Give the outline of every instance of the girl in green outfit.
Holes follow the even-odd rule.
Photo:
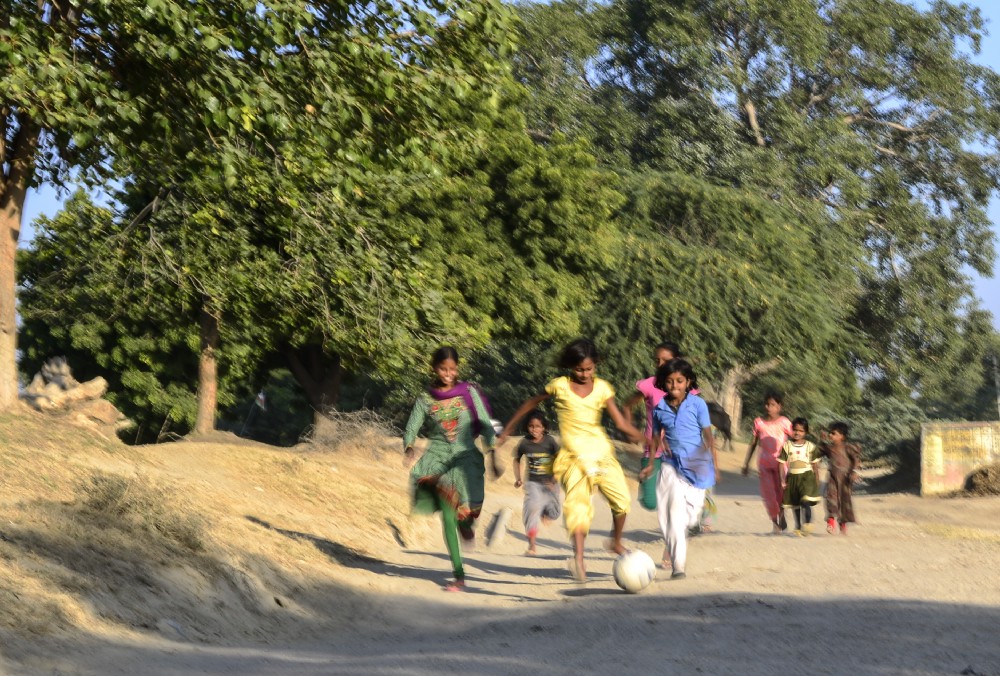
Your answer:
[[[458,534],[467,542],[474,540],[474,522],[480,513],[484,498],[484,456],[475,444],[476,437],[482,434],[494,474],[502,474],[494,455],[495,432],[490,422],[491,417],[487,400],[476,385],[458,381],[458,353],[453,347],[444,346],[434,352],[431,361],[434,378],[429,389],[417,398],[404,432],[405,466],[413,465],[410,476],[414,512],[426,514],[441,511],[445,539],[454,571],[454,580],[445,586],[447,591],[461,591],[464,587],[465,577]],[[429,444],[423,456],[413,464],[416,457],[413,444],[426,422]]]
[[[784,443],[777,459],[786,469],[784,482],[783,507],[792,507],[795,520],[794,535],[803,536],[811,533],[812,507],[820,501],[818,486],[818,465],[820,458],[819,449],[811,442],[805,439],[809,429],[808,419],[800,417],[792,421],[792,431],[790,439]]]

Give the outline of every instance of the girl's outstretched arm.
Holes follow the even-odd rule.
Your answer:
[[[496,439],[496,448],[502,447],[512,433],[516,428],[521,419],[541,403],[551,397],[547,392],[534,396],[524,401],[517,409],[505,425],[501,433]]]
[[[476,387],[471,387],[472,400],[475,407],[476,418],[481,421],[488,421],[481,424],[481,433],[485,447],[485,453],[490,462],[490,467],[492,474],[494,480],[502,476],[504,470],[502,465],[498,461],[495,451],[496,443],[496,434],[490,421],[490,415],[488,410],[484,403],[484,396],[478,391]]]
[[[515,488],[519,488],[523,485],[522,483],[520,465],[520,458],[516,457],[516,451],[515,454],[515,458],[513,462],[514,474],[514,484]]]
[[[645,400],[644,395],[640,392],[636,391],[624,403],[622,409],[624,417],[630,422],[633,420],[632,409],[639,403]]]
[[[606,401],[606,408],[614,423],[617,429],[625,435],[631,442],[641,446],[647,441],[643,434],[628,421],[617,406],[615,399],[612,397]]]
[[[413,408],[410,415],[405,428],[403,441],[404,445],[404,451],[403,466],[408,468],[414,464],[416,460],[416,453],[413,445],[419,433],[425,419],[427,413],[426,408],[422,400],[418,399]]]
[[[715,474],[715,479],[717,484],[721,479],[721,469],[719,464],[717,452],[714,441],[715,440],[711,425],[707,427],[703,428],[703,441],[704,445],[709,451],[712,456]]]
[[[742,468],[742,475],[746,477],[749,473],[749,466],[751,459],[758,444],[758,438],[755,433],[753,437],[747,453],[745,461]]]
[[[661,426],[661,422],[654,417],[652,428],[652,437],[646,440],[650,450],[649,463],[639,471],[638,479],[643,482],[651,476],[656,466],[654,459],[660,454],[662,448],[667,456],[670,454],[669,444],[666,442],[665,431]]]

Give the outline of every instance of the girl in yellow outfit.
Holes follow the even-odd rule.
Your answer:
[[[558,365],[570,371],[570,375],[555,378],[546,385],[545,392],[523,402],[507,423],[497,442],[498,449],[523,417],[546,399],[553,399],[558,420],[561,439],[561,449],[554,462],[553,471],[566,493],[563,508],[566,527],[572,536],[574,547],[573,576],[583,582],[586,578],[584,559],[584,542],[594,515],[592,495],[595,488],[605,496],[611,508],[614,526],[612,548],[618,555],[625,552],[621,542],[625,521],[631,502],[631,496],[622,469],[615,456],[614,449],[601,424],[602,414],[606,408],[616,427],[634,443],[643,444],[644,436],[624,418],[615,401],[613,387],[606,381],[593,376],[599,356],[592,340],[580,339],[565,347]]]

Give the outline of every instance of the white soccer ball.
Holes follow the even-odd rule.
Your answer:
[[[656,576],[656,567],[652,558],[642,550],[627,551],[618,557],[613,564],[613,576],[619,587],[628,593],[638,593],[647,587]]]

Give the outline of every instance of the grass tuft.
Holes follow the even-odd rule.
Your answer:
[[[193,552],[201,552],[204,548],[204,523],[197,514],[177,512],[169,507],[176,502],[173,492],[154,483],[142,475],[128,476],[96,472],[78,486],[80,498],[81,515],[130,534],[144,534],[167,542]]]
[[[346,447],[371,450],[374,455],[386,445],[386,439],[397,434],[389,420],[372,411],[364,410],[353,412],[341,412],[331,410],[324,414],[317,423],[306,429],[300,438],[301,442],[315,445],[325,450],[336,452]]]

